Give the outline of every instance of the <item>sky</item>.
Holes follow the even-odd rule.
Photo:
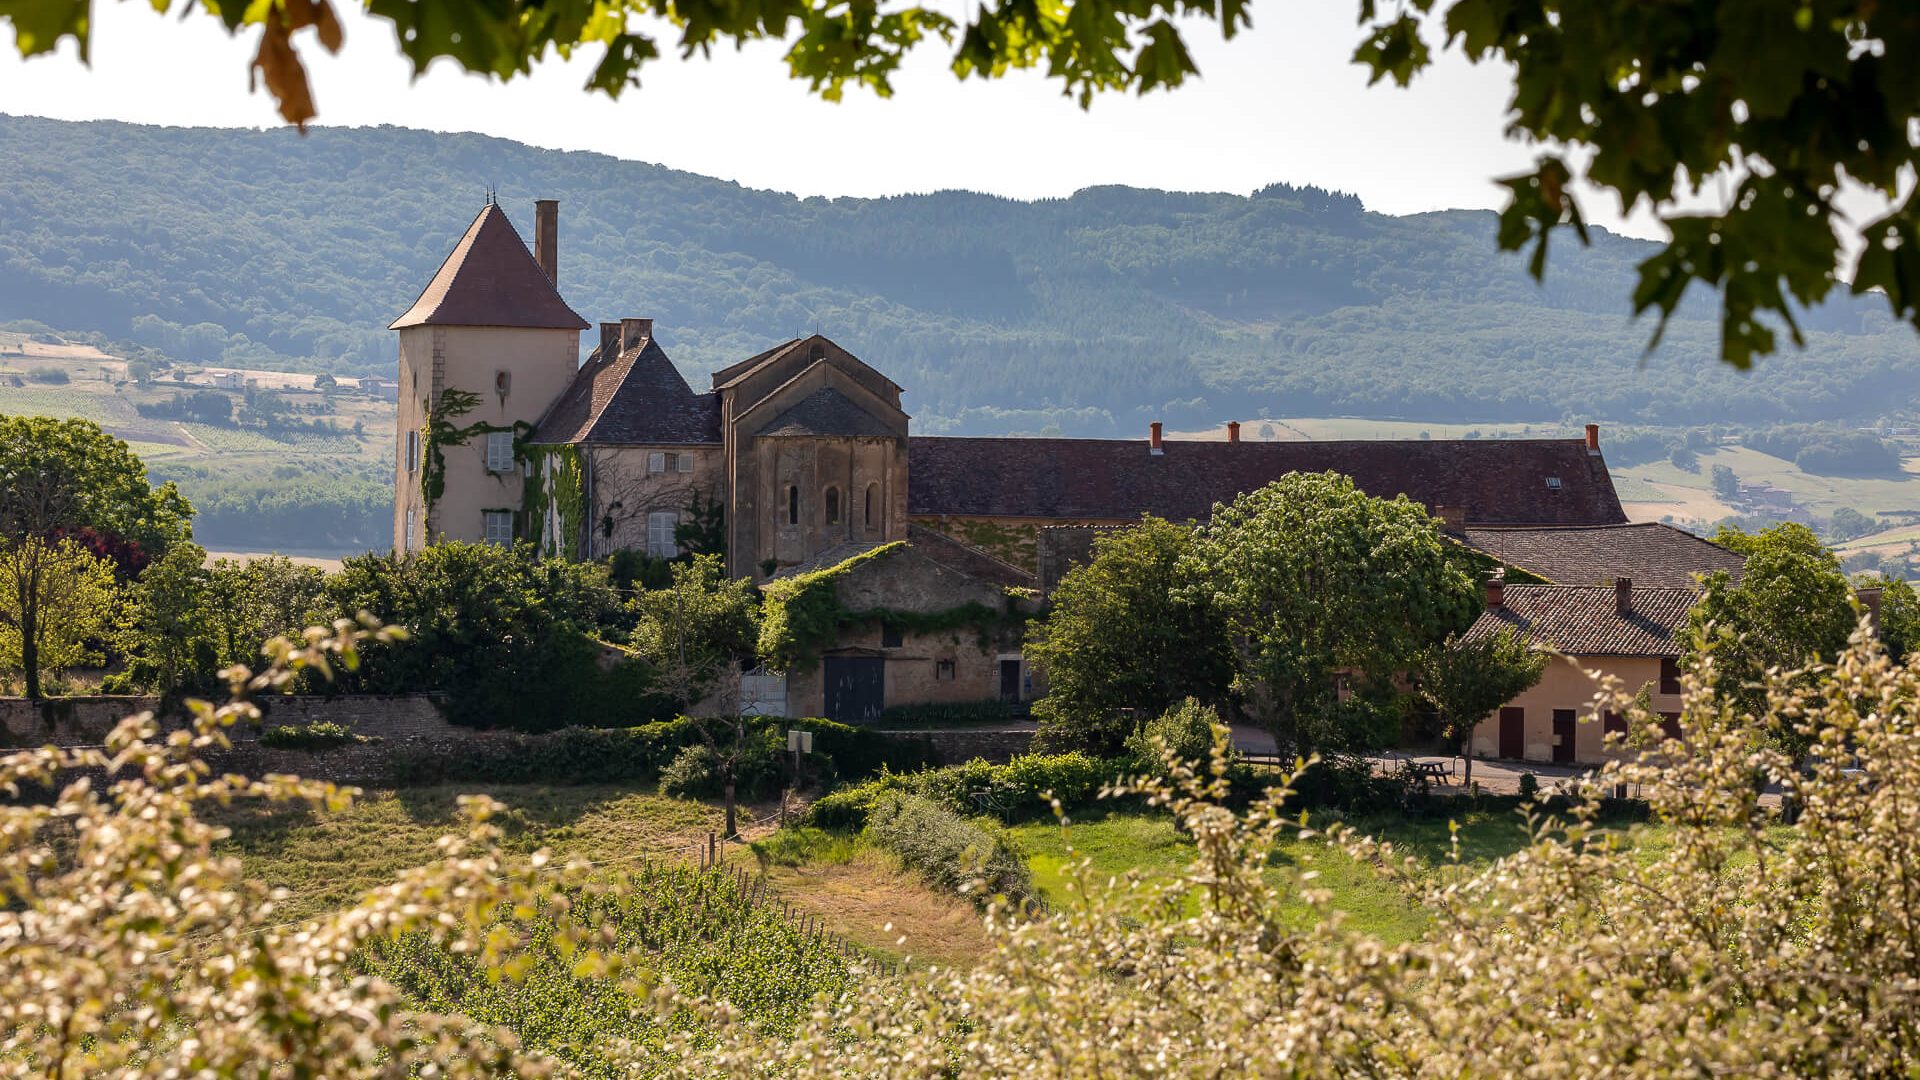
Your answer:
[[[592,150],[797,194],[871,196],[959,188],[1023,198],[1059,196],[1100,183],[1244,193],[1277,181],[1357,193],[1370,209],[1397,215],[1446,208],[1496,208],[1504,201],[1492,178],[1527,170],[1536,151],[1503,136],[1508,87],[1506,70],[1448,55],[1410,89],[1366,85],[1366,73],[1348,60],[1358,38],[1352,2],[1321,0],[1257,10],[1255,27],[1226,44],[1207,23],[1189,36],[1203,78],[1167,94],[1101,97],[1085,112],[1037,74],[1018,74],[997,82],[956,80],[937,44],[907,64],[891,100],[853,89],[840,104],[821,101],[786,75],[777,42],[683,62],[671,55],[650,66],[642,87],[615,101],[583,91],[588,65],[550,57],[532,77],[494,83],[442,63],[416,81],[396,45],[391,26],[344,2],[346,46],[329,58],[305,31],[294,38],[308,64],[323,125],[386,125],[495,135],[549,148]],[[91,68],[81,65],[70,42],[56,55],[23,61],[0,34],[0,111],[68,119],[108,118],[156,124],[259,127],[279,124],[269,96],[247,91],[252,32],[233,40],[205,14],[158,16],[145,3],[95,1]],[[1616,201],[1590,192],[1583,205],[1591,220],[1638,236],[1658,236],[1660,227],[1646,213],[1624,222]]]

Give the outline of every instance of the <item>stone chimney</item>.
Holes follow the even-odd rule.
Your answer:
[[[1163,437],[1163,425],[1161,421],[1153,421],[1150,425],[1150,454],[1158,456],[1164,454]]]
[[[1488,575],[1484,583],[1485,607],[1489,610],[1497,610],[1504,607],[1504,568],[1494,571]]]
[[[1591,456],[1600,454],[1599,433],[1600,429],[1598,423],[1587,423],[1585,427],[1585,442],[1587,451]]]
[[[633,348],[644,340],[650,338],[653,320],[649,318],[624,318],[620,320],[621,336],[620,352],[624,352]]]
[[[1235,444],[1240,442],[1241,423],[1238,421],[1229,421],[1226,426],[1228,439],[1228,443]]]
[[[621,329],[621,323],[617,321],[611,322],[599,322],[600,340],[600,354],[602,361],[610,361],[620,352]]]
[[[557,287],[558,266],[557,262],[558,200],[545,199],[536,201],[534,254],[537,262],[551,282]]]
[[[1859,587],[1857,594],[1859,601],[1867,616],[1870,627],[1877,637],[1880,632],[1880,618],[1883,590],[1880,586]]]
[[[1433,508],[1433,516],[1441,520],[1444,533],[1456,535],[1464,534],[1466,525],[1466,509],[1463,505],[1437,504]]]
[[[1632,613],[1632,583],[1630,579],[1625,577],[1616,577],[1614,581],[1616,608],[1618,614],[1624,616]]]

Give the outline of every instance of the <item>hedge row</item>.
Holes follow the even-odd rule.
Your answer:
[[[1031,875],[1024,859],[1007,845],[1003,838],[928,798],[897,792],[881,794],[870,809],[867,836],[876,844],[895,855],[907,867],[918,872],[933,886],[983,902],[997,894],[1025,902],[1033,897]],[[976,880],[985,884],[984,892],[972,893],[969,888]]]

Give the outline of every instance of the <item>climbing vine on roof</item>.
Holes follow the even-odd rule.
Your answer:
[[[809,671],[817,664],[822,651],[836,643],[849,628],[883,622],[908,633],[921,635],[972,630],[981,649],[989,648],[998,632],[1023,625],[1033,614],[1010,603],[1006,611],[976,601],[933,612],[901,611],[886,608],[848,609],[841,604],[836,589],[838,581],[859,566],[907,546],[899,540],[862,553],[836,565],[771,581],[764,587],[759,651],[763,660],[776,671]]]

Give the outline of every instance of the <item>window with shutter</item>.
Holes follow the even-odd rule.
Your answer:
[[[415,510],[409,507],[405,513],[403,547],[403,551],[412,551],[415,546]]]
[[[677,471],[681,473],[691,473],[694,468],[694,459],[693,455],[687,454],[680,454],[676,456],[676,463]]]
[[[510,546],[513,541],[513,516],[511,511],[503,510],[485,510],[483,516],[484,542],[501,546]]]
[[[511,471],[514,465],[513,437],[511,432],[488,432],[486,442],[486,467],[489,472],[504,473]]]
[[[666,454],[662,452],[649,452],[647,459],[647,473],[652,474],[666,472]]]
[[[419,459],[419,431],[410,429],[406,434],[405,447],[405,467],[407,472],[412,473],[418,471]]]
[[[647,519],[648,534],[647,551],[650,556],[661,558],[673,558],[679,554],[678,545],[675,535],[678,523],[678,515],[674,512],[650,512]]]

